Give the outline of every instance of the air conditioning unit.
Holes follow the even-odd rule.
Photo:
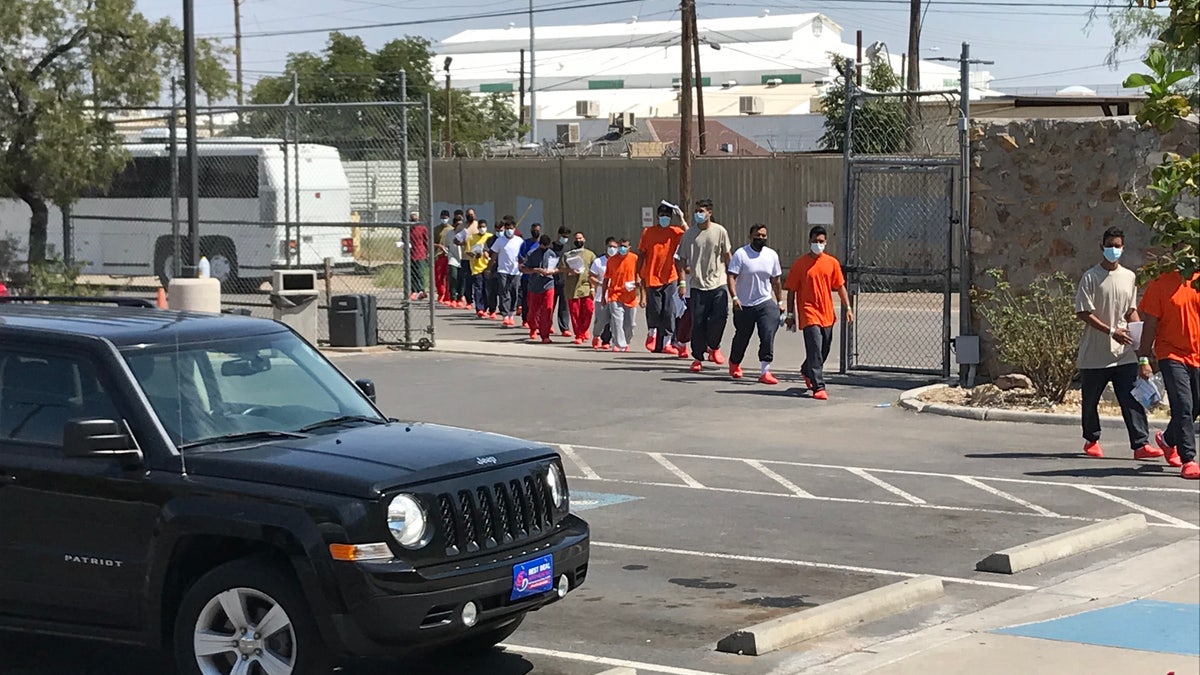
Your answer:
[[[729,80],[722,83],[722,88],[729,89],[734,87],[738,84],[736,80]]]
[[[767,87],[774,87],[779,86],[783,84],[783,80],[780,78],[769,78],[765,83]]]
[[[741,96],[739,109],[741,114],[750,115],[755,115],[762,114],[764,109],[763,98],[755,96]]]
[[[565,123],[557,125],[556,136],[557,142],[564,145],[578,145],[580,138],[580,125],[577,123]]]
[[[599,117],[600,113],[599,101],[584,100],[580,100],[576,102],[576,115],[588,119],[594,119]]]
[[[634,128],[635,117],[633,113],[627,112],[622,113],[613,113],[609,115],[609,126],[613,128],[624,129],[630,129]]]

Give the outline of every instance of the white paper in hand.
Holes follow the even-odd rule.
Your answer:
[[[1146,379],[1138,378],[1137,382],[1132,391],[1133,396],[1144,408],[1148,410],[1161,402],[1162,397],[1159,391],[1155,385]]]
[[[1132,322],[1128,324],[1128,331],[1133,341],[1132,349],[1136,351],[1140,348],[1141,340],[1143,334],[1144,322],[1138,321],[1140,322]]]

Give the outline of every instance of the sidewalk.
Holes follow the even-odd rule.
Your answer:
[[[1193,675],[1200,674],[1200,537],[1194,537],[1088,573],[1062,583],[972,614],[853,653],[806,671],[810,673],[877,673],[891,675],[985,675],[1085,673],[1089,675]]]

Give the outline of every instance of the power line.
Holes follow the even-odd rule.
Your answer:
[[[1039,77],[1066,74],[1091,70],[1098,68],[1107,68],[1107,64],[1102,64],[1049,71],[1038,73],[1027,74],[1016,76],[1011,76],[1000,78],[993,78],[990,82],[995,82],[1022,79],[1030,79]]]

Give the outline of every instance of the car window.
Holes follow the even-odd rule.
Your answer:
[[[118,419],[119,415],[110,393],[105,389],[95,367],[84,358],[0,349],[0,442],[19,442],[51,446],[61,448],[64,428],[68,420],[84,418]]]

